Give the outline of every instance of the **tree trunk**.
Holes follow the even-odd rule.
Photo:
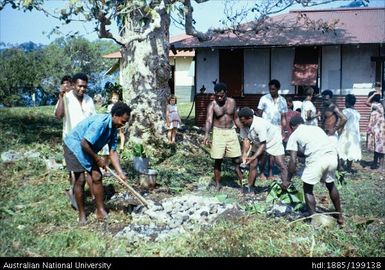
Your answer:
[[[162,27],[156,29],[143,41],[134,41],[126,47],[122,49],[122,68],[121,66],[122,79],[121,84],[123,88],[123,99],[132,109],[130,126],[128,128],[130,140],[137,143],[141,143],[146,146],[146,152],[149,153],[156,150],[156,146],[163,140],[162,130],[164,126],[164,119],[167,97],[170,93],[168,82],[170,75],[170,66],[168,57],[169,49],[169,27],[170,21],[168,13],[162,14]]]

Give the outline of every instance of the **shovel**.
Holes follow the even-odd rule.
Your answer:
[[[148,202],[137,192],[129,185],[122,179],[113,171],[107,166],[106,165],[107,170],[116,178],[120,181],[120,183],[124,185],[144,206],[148,206]]]

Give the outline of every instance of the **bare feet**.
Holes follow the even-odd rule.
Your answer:
[[[261,179],[262,180],[266,180],[267,179],[265,175],[262,173],[260,175],[259,174],[257,178]]]
[[[70,202],[71,206],[74,210],[78,210],[78,206],[76,202],[75,195],[74,197],[73,190],[71,189],[67,189],[66,188],[65,193],[67,196]]]
[[[334,214],[333,216],[336,220],[337,218],[337,223],[342,226],[344,226],[345,222],[344,218],[342,214]]]
[[[107,218],[108,216],[108,215],[104,208],[100,209],[96,209],[95,216],[96,214],[96,219],[99,220],[103,220]]]
[[[79,226],[83,226],[87,224],[86,218],[84,214],[84,216],[79,214],[79,223],[78,221]]]
[[[342,215],[340,215],[337,219],[337,223],[342,226],[344,226],[345,222],[345,221]]]

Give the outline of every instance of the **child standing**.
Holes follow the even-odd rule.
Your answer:
[[[175,144],[175,139],[177,130],[180,126],[181,120],[177,110],[176,102],[177,104],[177,99],[175,95],[171,95],[168,99],[168,103],[166,111],[166,120],[168,131],[167,138],[168,136],[168,143],[171,144]]]
[[[338,144],[338,155],[340,159],[340,163],[342,166],[346,161],[346,171],[351,173],[352,162],[355,161],[361,160],[361,143],[359,126],[360,114],[354,107],[356,102],[356,98],[353,94],[348,94],[345,98],[345,104],[346,108],[341,112],[347,117],[347,121],[339,137]]]

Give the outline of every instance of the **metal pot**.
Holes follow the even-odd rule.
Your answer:
[[[150,169],[146,172],[148,173],[141,172],[139,175],[140,186],[146,189],[151,189],[155,187],[156,183],[157,171],[152,169]]]
[[[136,171],[140,173],[146,173],[148,170],[149,163],[149,159],[147,158],[138,157],[134,157],[133,162],[133,166]]]

